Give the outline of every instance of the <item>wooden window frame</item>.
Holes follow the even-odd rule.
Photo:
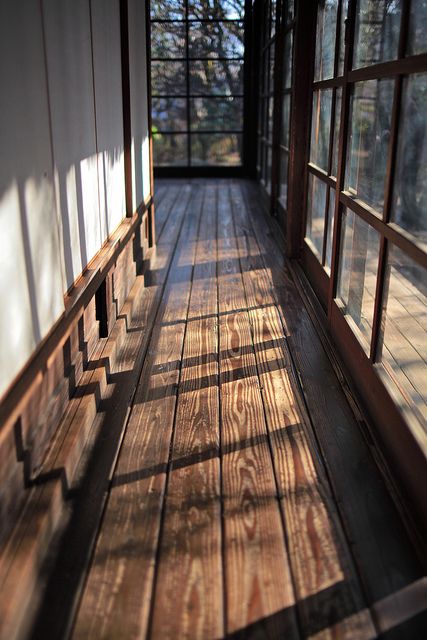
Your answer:
[[[353,70],[352,67],[357,0],[349,0],[348,16],[345,29],[345,51],[343,75],[337,76],[339,49],[338,38],[341,21],[338,13],[334,67],[334,78],[313,82],[315,49],[307,45],[309,38],[315,43],[317,3],[300,0],[298,4],[294,48],[294,68],[298,68],[300,82],[292,91],[293,103],[291,114],[291,144],[287,229],[287,248],[288,256],[299,260],[311,286],[324,311],[323,322],[339,351],[364,411],[376,427],[376,433],[388,460],[421,519],[426,522],[427,516],[421,489],[427,480],[425,443],[420,435],[420,425],[408,406],[399,408],[397,391],[376,358],[381,337],[382,310],[387,264],[388,246],[395,246],[423,268],[427,268],[427,253],[424,245],[401,227],[390,221],[403,82],[405,75],[427,72],[427,53],[405,57],[411,0],[403,1],[397,59]],[[345,189],[345,173],[350,125],[350,101],[355,82],[389,78],[394,79],[394,91],[391,115],[391,129],[384,186],[384,205],[382,215]],[[368,355],[343,313],[337,295],[342,220],[344,207],[348,209],[375,229],[380,234],[380,244],[370,349]],[[330,176],[334,113],[331,117],[328,164],[328,173],[309,163],[312,97],[315,90],[332,89],[335,94],[340,86],[342,91],[339,135],[337,176]],[[329,276],[305,239],[306,217],[309,173],[314,175],[330,188],[335,188],[335,200],[331,271]],[[325,221],[322,263],[325,257],[325,243],[329,202],[328,196],[325,205]]]
[[[200,176],[213,177],[242,177],[251,174],[251,168],[254,163],[254,154],[253,145],[249,138],[250,134],[249,127],[254,118],[251,112],[252,104],[250,98],[252,87],[252,77],[250,60],[252,39],[251,0],[245,0],[244,4],[245,8],[243,19],[221,19],[215,18],[203,19],[189,18],[189,0],[184,0],[184,19],[171,19],[151,18],[150,2],[147,2],[148,7],[149,25],[158,23],[185,24],[185,56],[181,58],[173,58],[173,61],[183,61],[186,65],[186,89],[185,94],[176,94],[169,96],[165,94],[154,94],[151,89],[151,61],[162,61],[167,62],[171,58],[156,58],[152,56],[150,60],[150,84],[151,98],[181,98],[186,100],[186,108],[187,128],[182,131],[162,131],[165,135],[172,134],[186,135],[187,141],[187,164],[175,166],[154,166],[154,176],[159,177],[196,177]],[[239,58],[214,58],[214,60],[222,60],[243,62],[243,92],[238,94],[223,95],[224,98],[241,98],[243,102],[243,119],[242,128],[238,130],[204,130],[200,132],[192,130],[191,123],[190,104],[191,98],[210,98],[217,99],[222,96],[209,94],[192,94],[190,90],[190,62],[203,60],[207,58],[190,58],[189,51],[189,26],[192,22],[197,23],[243,23],[244,33],[244,56]],[[242,136],[242,161],[240,165],[191,165],[191,136],[198,133],[207,134],[237,134]]]

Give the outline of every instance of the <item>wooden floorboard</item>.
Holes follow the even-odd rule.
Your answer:
[[[299,634],[293,606],[295,601],[278,500],[277,490],[269,446],[251,333],[247,311],[230,201],[229,185],[219,186],[218,243],[218,277],[220,349],[220,381],[222,448],[222,485],[224,505],[224,549],[226,613],[227,633],[238,633],[243,637],[280,637],[297,638]]]
[[[99,537],[73,637],[144,637],[148,627],[159,536],[173,430],[177,390],[190,291],[198,226],[201,210],[202,192],[190,193],[190,200],[163,297],[124,437]]]
[[[240,188],[236,186],[232,190],[232,199],[243,279],[254,343],[258,370],[281,504],[286,525],[286,533],[301,625],[305,638],[323,630],[335,616],[335,632],[338,637],[374,637],[375,629],[359,584],[323,466],[316,460],[318,453],[310,427],[310,422],[299,393],[283,329],[273,295],[272,284],[264,267],[260,250],[253,232]]]
[[[315,639],[426,638],[427,579],[347,399],[284,262],[281,242],[273,223],[263,216],[257,186],[244,180],[156,180],[157,250],[139,297],[130,306],[135,310],[113,374],[108,377],[107,400],[98,411],[94,426],[95,446],[84,476],[76,485],[77,496],[32,637],[37,638],[200,638]]]
[[[218,348],[216,261],[216,189],[206,188],[201,222],[185,336],[176,414],[171,465],[168,483],[161,540],[159,549],[156,585],[152,610],[153,616],[150,636],[161,638],[221,638],[224,633],[222,556],[219,442]]]
[[[274,225],[266,216],[262,216],[256,198],[257,191],[252,184],[246,183],[242,188],[246,197],[246,204],[266,268],[270,271],[274,294],[285,330],[293,362],[302,386],[304,396],[333,492],[356,565],[370,607],[387,597],[396,598],[396,610],[400,609],[399,593],[423,579],[424,572],[385,484],[360,430],[357,419],[346,398],[339,380],[333,370],[306,309],[285,265],[280,237]],[[384,616],[374,614],[377,630],[388,629]],[[414,636],[401,629],[402,638]],[[421,629],[427,629],[427,620],[423,619]],[[399,612],[404,621],[406,614],[404,608]]]

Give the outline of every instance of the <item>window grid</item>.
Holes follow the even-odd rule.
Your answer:
[[[191,80],[194,63],[233,63],[240,66],[238,82],[243,82],[243,76],[244,56],[209,55],[203,56],[192,55],[190,51],[190,28],[192,24],[215,25],[238,25],[244,35],[244,15],[235,18],[193,17],[189,14],[191,9],[189,0],[184,0],[182,18],[158,18],[152,12],[150,21],[152,26],[161,24],[172,25],[178,24],[185,26],[185,56],[156,55],[152,52],[151,63],[157,63],[180,62],[185,64],[185,92],[171,93],[152,90],[152,101],[161,100],[186,100],[186,126],[176,129],[157,127],[153,130],[154,145],[159,136],[175,140],[180,136],[186,136],[187,158],[184,166],[191,166],[200,165],[200,162],[193,161],[192,142],[196,139],[202,139],[210,136],[228,138],[233,142],[235,148],[239,148],[240,160],[237,166],[242,166],[242,148],[244,128],[243,123],[244,106],[243,102],[244,92],[228,91],[224,93],[198,92],[192,91]],[[240,113],[240,120],[241,126],[210,127],[203,128],[195,125],[192,116],[192,106],[196,100],[202,100],[206,103],[223,100],[223,105],[235,101],[237,111]],[[208,166],[227,165],[227,162],[207,162]],[[163,167],[169,163],[161,163]],[[244,1],[242,7],[244,13]],[[235,161],[231,164],[236,166]]]

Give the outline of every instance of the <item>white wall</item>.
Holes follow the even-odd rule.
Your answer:
[[[95,98],[97,139],[100,184],[101,236],[105,240],[108,234],[115,230],[125,214],[124,152],[122,94],[121,55],[120,28],[120,0],[91,0]]]
[[[63,311],[63,293],[62,270],[59,247],[59,228],[54,196],[53,173],[49,125],[49,112],[46,82],[42,22],[39,3],[23,0],[19,2],[0,2],[0,263],[0,390],[1,394]]]
[[[129,51],[131,111],[132,151],[133,185],[133,210],[144,200],[148,198],[150,191],[149,138],[148,125],[147,92],[147,73],[146,64],[140,62],[146,61],[145,12],[145,3],[140,0],[129,0]]]
[[[71,286],[87,264],[98,251],[102,243],[101,220],[98,183],[98,161],[96,143],[95,115],[92,64],[90,13],[88,0],[43,0],[49,94],[51,110],[53,149],[58,208],[62,225],[62,243],[67,289]]]
[[[119,0],[44,0],[40,3],[32,0],[0,3],[0,294],[0,397],[63,312],[65,294],[125,215],[125,201]],[[134,164],[133,188],[135,209],[149,192],[149,175],[144,22],[144,1],[130,0],[132,121]]]

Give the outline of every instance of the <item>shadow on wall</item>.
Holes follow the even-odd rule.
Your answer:
[[[64,295],[125,216],[124,155],[121,77],[119,0],[80,0],[70,3],[65,0],[45,0],[41,3],[2,3],[0,7],[0,133],[2,141],[0,161],[0,292],[3,302],[0,318],[0,396],[64,310]],[[142,147],[149,141],[136,138],[135,159],[142,158]],[[144,167],[137,167],[140,182]]]

